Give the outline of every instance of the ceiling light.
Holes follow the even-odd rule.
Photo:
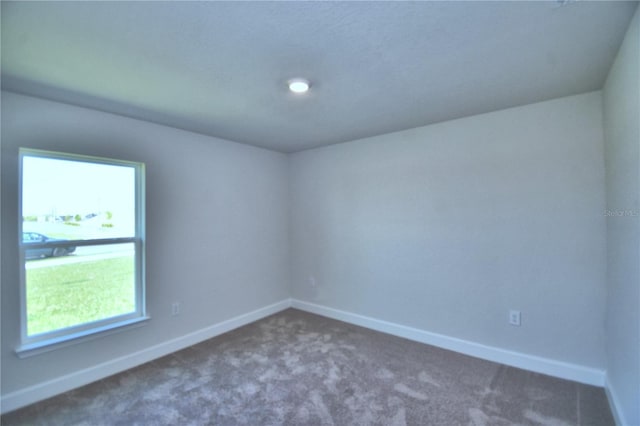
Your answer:
[[[305,93],[309,90],[310,84],[308,80],[300,78],[296,78],[296,79],[289,80],[288,84],[289,90],[295,93],[300,94]]]

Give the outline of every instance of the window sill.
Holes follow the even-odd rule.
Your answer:
[[[120,332],[129,330],[143,326],[151,318],[148,316],[132,319],[106,325],[102,327],[63,336],[21,345],[17,347],[15,351],[17,356],[22,359],[70,346],[78,344]]]

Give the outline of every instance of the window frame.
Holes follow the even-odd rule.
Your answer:
[[[18,244],[20,267],[20,343],[15,352],[21,357],[24,357],[76,343],[86,338],[93,338],[102,334],[110,334],[118,330],[139,324],[149,319],[146,309],[145,272],[145,163],[139,162],[26,148],[20,148],[19,153],[18,228]],[[27,318],[26,245],[23,240],[23,162],[25,157],[35,157],[107,165],[130,167],[134,169],[135,191],[135,231],[133,237],[117,237],[113,238],[54,241],[38,243],[28,243],[28,249],[77,247],[122,244],[134,244],[134,266],[135,308],[133,312],[36,334],[29,336],[27,326]]]

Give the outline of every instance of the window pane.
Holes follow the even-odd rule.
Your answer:
[[[135,264],[134,243],[76,247],[70,255],[55,257],[38,258],[34,256],[28,256],[25,263],[27,319],[27,335],[33,335],[135,312],[136,308],[135,281]]]
[[[140,163],[26,149],[21,149],[21,188],[20,219],[22,231],[20,249],[23,266],[21,277],[21,351],[29,351],[138,322],[145,318],[144,299],[144,253],[144,164]]]
[[[130,166],[95,163],[24,155],[23,159],[22,182],[22,201],[23,231],[39,233],[49,238],[74,240],[83,239],[97,239],[135,236],[135,168]]]

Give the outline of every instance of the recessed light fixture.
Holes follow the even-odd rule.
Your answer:
[[[288,86],[290,91],[297,94],[301,94],[305,93],[309,90],[310,86],[310,82],[308,80],[301,78],[296,78],[288,81]]]

